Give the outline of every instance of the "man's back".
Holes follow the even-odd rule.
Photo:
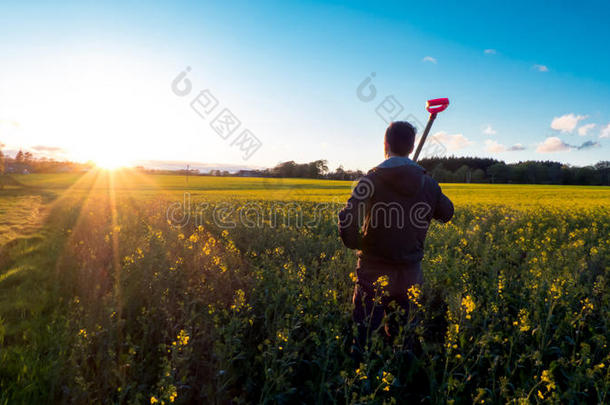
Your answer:
[[[443,222],[449,221],[453,215],[453,204],[442,192],[437,182],[425,173],[424,169],[406,157],[391,157],[368,173],[356,186],[347,205],[339,214],[339,224],[340,236],[347,247],[359,250],[358,254],[360,258],[398,265],[419,263],[422,259],[424,242],[429,224],[433,218]],[[364,223],[360,235],[360,221]]]

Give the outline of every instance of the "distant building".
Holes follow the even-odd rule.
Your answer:
[[[12,174],[30,174],[31,170],[29,167],[22,163],[9,163],[6,168],[6,172]]]

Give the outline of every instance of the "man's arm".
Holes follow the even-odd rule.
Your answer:
[[[441,222],[445,223],[451,220],[454,214],[454,207],[452,202],[447,196],[443,194],[442,190],[439,185],[437,185],[439,194],[439,197],[433,214],[433,218]]]
[[[351,196],[348,200],[346,206],[339,212],[339,234],[345,246],[351,249],[361,249],[362,241],[362,237],[360,233],[361,226],[368,202],[372,193],[372,187],[373,183],[369,179],[365,177],[358,184],[354,189]]]

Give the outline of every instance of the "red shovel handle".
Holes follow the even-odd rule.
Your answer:
[[[429,113],[434,114],[444,111],[448,106],[449,104],[449,99],[447,98],[439,98],[435,99],[427,100],[427,104],[426,108]]]

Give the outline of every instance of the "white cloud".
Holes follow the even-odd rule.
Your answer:
[[[519,143],[517,143],[507,149],[509,151],[522,151],[526,149],[526,147]]]
[[[492,126],[488,124],[484,129],[482,132],[483,132],[483,134],[491,136],[491,135],[495,135],[497,132],[496,130],[492,128]]]
[[[547,137],[545,141],[539,144],[536,150],[538,152],[544,153],[565,151],[569,151],[573,150],[577,151],[586,150],[594,148],[600,148],[603,146],[598,142],[589,140],[584,142],[580,145],[572,145],[565,142],[556,137]]]
[[[535,151],[542,153],[547,153],[565,151],[570,150],[572,147],[561,140],[557,137],[547,137],[544,142],[540,143]]]
[[[437,64],[437,59],[431,56],[426,56],[421,60],[424,62],[430,62],[434,64]]]
[[[485,145],[485,149],[487,152],[496,153],[505,152],[506,150],[506,146],[499,143],[497,141],[488,139],[484,141]]]
[[[30,148],[38,152],[58,153],[62,153],[66,151],[63,148],[55,146],[37,145]]]
[[[484,52],[486,54],[495,54],[498,52],[494,49],[485,49]]]
[[[599,138],[610,138],[610,123],[605,127],[604,127],[600,133]]]
[[[598,142],[589,140],[585,142],[579,146],[575,146],[575,148],[579,150],[583,150],[595,148],[599,148],[602,146]]]
[[[40,145],[36,145],[29,148],[37,156],[44,156],[59,159],[65,159],[67,152],[65,149],[57,146]]]
[[[18,122],[14,120],[8,120],[0,119],[0,126],[15,127],[15,128],[20,126],[19,122]]]
[[[435,134],[434,138],[448,149],[451,150],[456,150],[464,148],[473,144],[474,142],[471,141],[462,134],[448,134],[444,131],[440,131]]]
[[[17,121],[11,120],[6,120],[0,119],[0,133],[3,135],[16,133],[16,131],[20,129],[20,125]]]
[[[596,126],[596,124],[592,123],[591,124],[587,124],[582,126],[579,128],[578,129],[578,133],[580,136],[584,136],[587,135],[588,132]]]
[[[492,153],[499,153],[504,152],[521,151],[526,149],[522,144],[518,143],[508,147],[494,140],[489,139],[485,141],[485,151]]]
[[[554,117],[551,123],[551,127],[552,129],[566,133],[571,133],[576,127],[581,120],[588,118],[588,116],[584,115],[576,115],[571,113],[558,117]]]
[[[534,64],[531,68],[540,72],[548,72],[549,70],[547,66],[546,65]]]

